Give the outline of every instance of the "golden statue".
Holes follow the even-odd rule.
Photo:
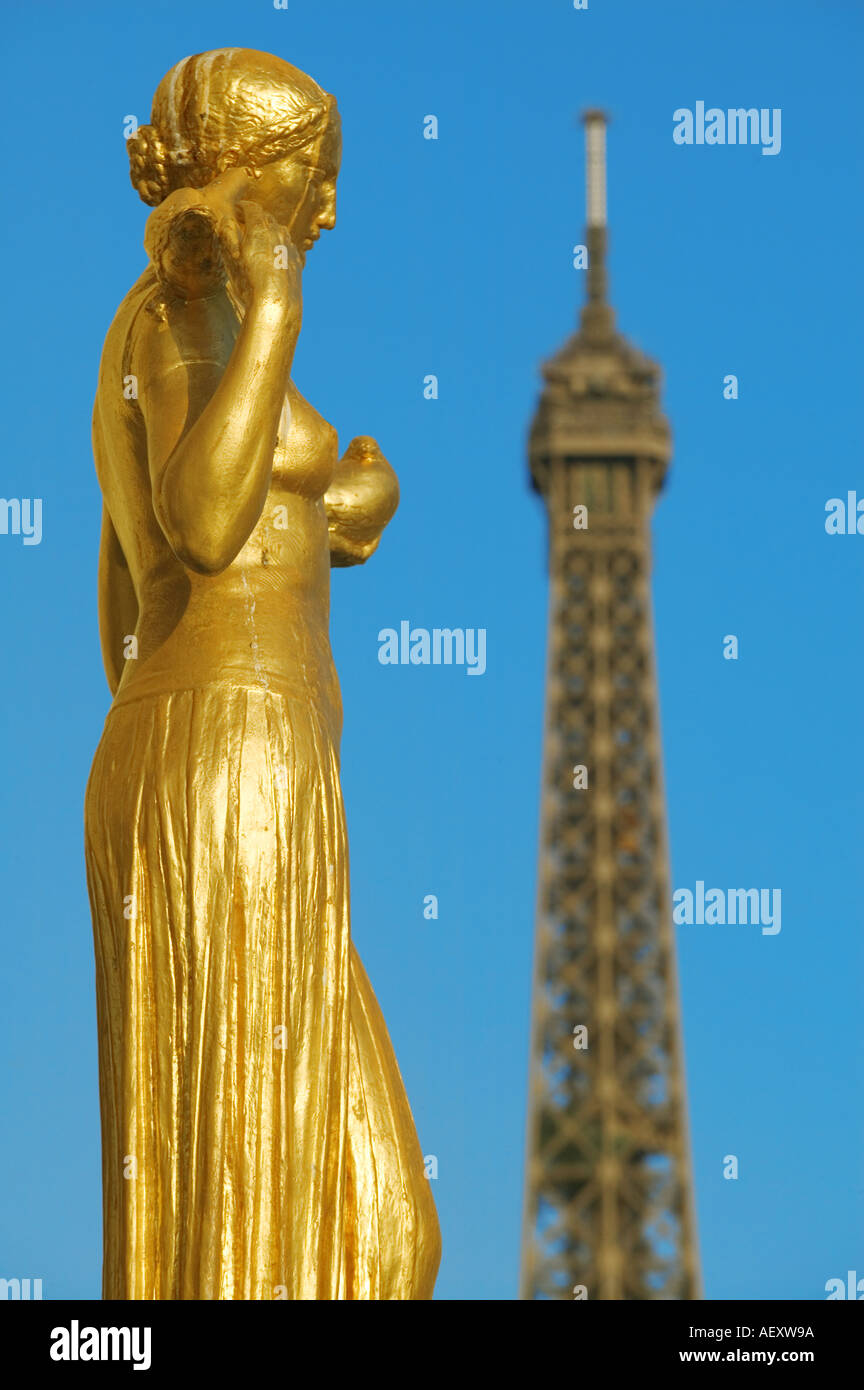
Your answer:
[[[95,938],[103,1147],[105,1299],[431,1299],[440,1254],[440,1234],[421,1149],[384,1020],[350,937],[348,855],[338,764],[342,705],[328,637],[330,566],[362,563],[373,551],[399,500],[396,477],[372,438],[356,438],[339,460],[335,431],[300,394],[289,377],[301,323],[301,268],[321,230],[333,228],[341,142],[336,101],[300,70],[262,51],[225,49],[186,58],[169,71],[156,92],[151,120],[128,140],[132,182],[153,211],[147,225],[148,268],[122,302],[105,341],[94,413],[94,454],[104,501],[99,577],[99,614],[103,656],[113,700],[90,774],[85,805],[86,859]]]

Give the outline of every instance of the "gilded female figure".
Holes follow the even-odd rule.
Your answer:
[[[301,324],[301,277],[307,251],[334,220],[341,133],[334,99],[288,62],[252,50],[224,49],[183,59],[159,84],[150,121],[128,140],[132,181],[153,212],[146,232],[149,266],[121,304],[104,346],[94,416],[94,452],[104,503],[99,578],[100,632],[113,700],[88,782],[85,812],[87,869],[95,935],[104,1188],[104,1298],[115,1299],[430,1299],[441,1251],[438,1225],[414,1125],[383,1018],[350,937],[347,845],[338,766],[342,706],[328,636],[330,566],[363,562],[372,552],[399,499],[395,476],[372,438],[359,437],[339,459],[335,432],[294,387],[290,370]]]

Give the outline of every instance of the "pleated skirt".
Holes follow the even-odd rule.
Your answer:
[[[85,799],[85,847],[95,946],[103,1157],[104,1299],[431,1299],[440,1253],[439,1228],[414,1123],[383,1018],[350,937],[347,841],[335,743],[325,721],[302,701],[258,687],[219,681],[202,688],[127,700],[111,707],[93,763]]]

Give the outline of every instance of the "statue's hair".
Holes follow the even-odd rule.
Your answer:
[[[151,124],[142,126],[127,140],[131,181],[144,202],[154,207],[180,187],[201,188],[230,167],[258,168],[306,148],[322,134],[335,115],[335,100],[299,69],[269,54],[250,49],[221,49],[185,58],[168,72],[159,84],[153,102]]]

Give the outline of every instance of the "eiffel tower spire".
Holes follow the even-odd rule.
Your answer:
[[[616,332],[606,281],[606,116],[597,110],[585,112],[588,274],[579,330],[543,368],[544,384],[529,440],[531,482],[546,504],[549,524],[550,606],[521,1292],[525,1299],[651,1300],[700,1298],[689,1164],[650,597],[650,517],[671,457],[669,428],[660,406],[660,368]]]
[[[606,164],[606,135],[607,117],[601,110],[591,109],[583,114],[586,148],[586,244],[588,252],[587,297],[581,316],[582,332],[596,339],[609,338],[614,330],[614,314],[608,302],[606,261],[607,245]]]

